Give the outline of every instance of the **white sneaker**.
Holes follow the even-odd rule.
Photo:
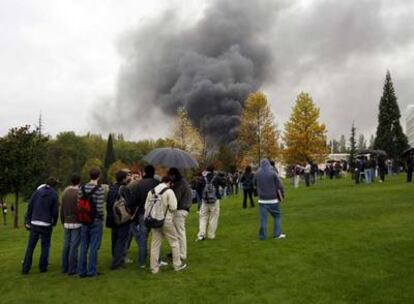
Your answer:
[[[198,236],[196,239],[196,243],[197,241],[201,241],[205,240],[205,237],[203,236]]]
[[[125,258],[124,261],[126,264],[132,264],[133,262],[133,260],[128,258]]]
[[[286,234],[281,234],[277,237],[274,238],[276,239],[281,239],[286,238]]]
[[[162,261],[162,259],[159,263],[160,268],[161,267],[168,266],[168,262]]]
[[[175,271],[180,271],[186,268],[187,266],[187,264],[181,264],[180,266],[175,269]]]

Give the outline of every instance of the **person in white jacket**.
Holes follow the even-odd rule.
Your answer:
[[[170,189],[171,181],[170,177],[167,176],[162,179],[162,182],[151,191],[148,194],[145,206],[145,217],[147,217],[152,206],[152,199],[154,195],[160,195],[160,201],[165,219],[163,226],[160,228],[151,228],[152,236],[150,258],[150,267],[153,274],[158,273],[160,268],[159,261],[159,256],[163,238],[166,238],[171,248],[172,253],[173,265],[176,272],[186,268],[186,264],[181,263],[179,243],[176,229],[173,220],[174,214],[177,209],[177,200],[172,189]]]

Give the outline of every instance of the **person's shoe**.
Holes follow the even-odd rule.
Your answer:
[[[281,239],[286,238],[286,234],[280,234],[279,236],[274,238],[275,239]]]
[[[180,266],[175,269],[176,272],[177,270],[177,272],[182,270],[186,268],[187,266],[187,264],[181,264]]]
[[[126,264],[132,264],[134,261],[132,259],[126,258],[124,260],[125,265]]]
[[[146,267],[146,265],[139,265],[138,267],[142,269],[145,269]]]
[[[198,236],[196,239],[196,243],[197,241],[201,241],[205,240],[205,237],[203,236]]]
[[[168,266],[168,262],[167,262],[160,260],[159,265],[161,267],[163,267]]]

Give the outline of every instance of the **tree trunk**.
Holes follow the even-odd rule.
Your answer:
[[[18,228],[18,206],[19,196],[19,192],[15,192],[15,203],[14,210],[15,208],[14,217],[14,228]]]

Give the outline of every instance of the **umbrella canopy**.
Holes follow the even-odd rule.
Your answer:
[[[172,167],[181,168],[185,169],[186,168],[195,168],[199,166],[197,161],[192,158],[188,153],[180,149],[174,148],[157,148],[148,153],[143,159],[149,163],[153,165],[158,165],[171,168]]]
[[[412,153],[414,153],[414,148],[410,147],[410,148],[406,150],[403,152],[403,156],[406,156]]]
[[[383,150],[366,149],[365,150],[361,150],[358,154],[360,155],[369,154],[374,154],[380,156],[385,156],[388,154]]]

